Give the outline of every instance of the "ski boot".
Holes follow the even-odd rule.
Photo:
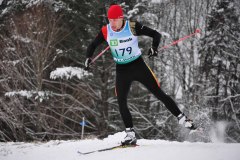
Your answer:
[[[136,145],[137,141],[136,137],[135,134],[136,136],[134,129],[132,128],[126,128],[125,132],[126,132],[127,135],[126,136],[122,142],[120,143],[124,146],[129,145]]]
[[[196,130],[197,128],[193,123],[193,121],[185,116],[184,113],[180,113],[182,114],[178,115],[177,119],[178,119],[179,124],[183,125],[184,127],[192,131]]]

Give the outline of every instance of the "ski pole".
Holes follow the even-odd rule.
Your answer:
[[[91,66],[100,56],[102,56],[110,47],[109,46],[107,47],[102,51],[95,57],[94,57],[90,63]]]
[[[175,41],[170,44],[167,45],[160,48],[159,50],[165,49],[180,42],[181,41],[185,40],[185,39],[189,38],[198,33],[200,33],[200,29],[196,29],[194,33],[191,34],[181,38]],[[111,47],[107,46],[104,50],[99,53],[96,57],[94,57],[90,63],[91,66],[100,56],[101,56]]]
[[[193,36],[196,34],[201,32],[200,29],[196,29],[194,33],[191,34],[181,38],[177,40],[172,42],[172,43],[162,47],[158,50],[160,50],[168,48],[171,46],[172,46],[180,42]]]

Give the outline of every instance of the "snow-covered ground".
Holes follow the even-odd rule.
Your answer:
[[[110,136],[102,140],[94,139],[90,140],[62,141],[52,141],[45,143],[15,143],[11,142],[7,143],[0,143],[0,160],[240,160],[240,144],[238,143],[233,144],[219,143],[207,143],[173,142],[162,140],[148,140],[142,139],[138,141],[139,146],[132,148],[124,148],[112,150],[110,151],[98,152],[86,155],[80,155],[77,151],[86,152],[103,148],[117,145],[121,139],[125,136],[124,132],[120,132]]]

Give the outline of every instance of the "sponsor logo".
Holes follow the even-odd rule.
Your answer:
[[[119,40],[120,43],[124,43],[127,42],[132,41],[132,38],[130,38],[123,40]]]
[[[114,57],[114,60],[117,62],[124,62],[131,61],[137,57],[138,57],[142,54],[139,53],[137,54],[132,56],[124,59],[119,59]]]
[[[110,40],[110,46],[118,46],[118,40],[116,39],[112,39],[114,40]]]

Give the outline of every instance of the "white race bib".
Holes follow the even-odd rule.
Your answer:
[[[141,54],[141,51],[139,47],[138,46],[138,38],[132,34],[129,24],[129,21],[126,21],[124,28],[121,31],[117,32],[116,32],[112,30],[110,25],[108,23],[107,28],[107,41],[110,47],[114,60],[117,64],[126,64],[133,61],[138,58]]]

